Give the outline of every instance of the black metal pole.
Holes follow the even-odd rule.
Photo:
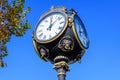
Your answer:
[[[64,75],[59,75],[58,78],[58,80],[66,80]]]
[[[57,70],[58,72],[58,80],[66,80],[65,76],[66,78],[66,70],[62,67]]]

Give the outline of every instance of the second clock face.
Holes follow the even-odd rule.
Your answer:
[[[78,15],[75,15],[74,18],[74,22],[75,32],[77,35],[77,40],[79,41],[83,48],[87,49],[89,46],[89,41],[86,30],[81,20]]]
[[[62,13],[58,12],[55,12],[51,13],[46,16],[42,19],[41,20],[37,26],[36,30],[35,31],[35,35],[38,40],[42,42],[46,42],[50,40],[52,40],[58,36],[59,36],[61,32],[64,28],[66,23],[66,16]]]

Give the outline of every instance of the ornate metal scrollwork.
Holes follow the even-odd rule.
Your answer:
[[[42,46],[39,46],[39,51],[41,55],[41,58],[45,59],[46,58],[49,56],[49,50],[46,48]]]
[[[64,36],[66,37],[63,37],[60,41],[58,46],[62,51],[67,52],[73,50],[74,44],[74,43],[73,39],[69,36]]]

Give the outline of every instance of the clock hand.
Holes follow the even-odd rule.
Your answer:
[[[54,24],[50,24],[48,28],[46,29],[50,31],[51,31],[52,25]]]
[[[53,22],[52,22],[51,26],[52,24],[52,26],[63,17],[59,17]]]
[[[50,24],[48,28],[47,29],[47,30],[51,30],[52,24],[52,15],[50,18]]]
[[[58,21],[56,20],[51,24],[53,25]]]
[[[57,22],[57,18],[54,22],[50,22],[50,24],[48,28],[46,29],[49,30],[51,31],[52,26]]]

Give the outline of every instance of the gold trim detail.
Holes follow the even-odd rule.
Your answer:
[[[41,59],[46,62],[48,61],[46,60],[41,56],[43,55],[40,55],[40,54],[37,47],[36,42],[37,41],[33,40],[33,44],[36,52]]]
[[[74,42],[72,38],[68,35],[64,37],[60,40],[58,47],[59,48],[63,51],[66,52],[72,51],[74,47]]]
[[[82,49],[82,50],[86,50],[81,43],[76,32],[74,24],[74,20],[73,21],[72,29],[74,36],[75,34],[75,39],[76,39],[79,45]],[[72,16],[73,18],[74,19],[74,16],[77,14],[75,14]]]
[[[52,8],[51,10],[42,15],[38,23],[41,21],[43,18],[52,13],[57,12],[63,14],[65,17],[66,18],[66,22],[64,27],[63,30],[61,32],[59,32],[59,34],[57,34],[55,37],[52,38],[53,38],[47,41],[41,41],[36,38],[35,31],[34,31],[34,37],[35,39],[38,43],[42,43],[43,44],[49,43],[53,41],[54,41],[59,38],[64,32],[66,30],[68,24],[68,15],[66,14],[66,8],[62,7],[59,8],[59,7],[58,8]],[[36,27],[35,30],[37,29],[37,25]],[[38,25],[38,24],[37,24]]]
[[[69,65],[64,61],[60,61],[62,62],[55,63],[54,66],[55,69],[58,69],[64,66],[68,71],[69,69]]]

